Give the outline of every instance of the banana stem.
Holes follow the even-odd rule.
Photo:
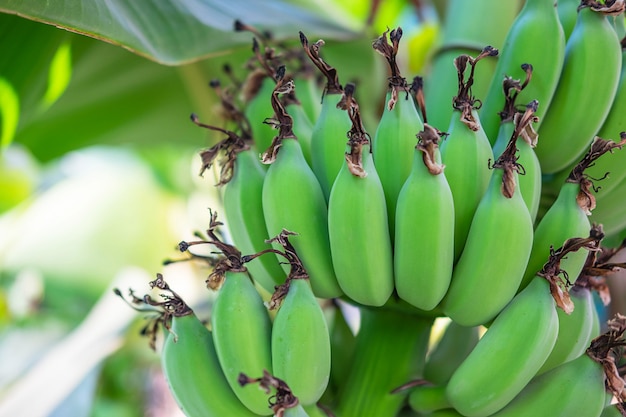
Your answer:
[[[391,417],[396,416],[406,399],[408,391],[392,393],[394,389],[422,375],[431,327],[433,319],[414,316],[396,311],[361,308],[361,326],[357,336],[355,354],[352,370],[339,395],[339,403],[337,415],[344,417],[360,417],[366,415],[374,415],[378,417]]]

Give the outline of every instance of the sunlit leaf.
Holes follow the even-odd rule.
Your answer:
[[[70,82],[72,72],[71,51],[71,45],[69,42],[65,42],[59,46],[50,66],[48,80],[48,86],[41,103],[41,108],[45,110],[51,105],[63,94]]]
[[[0,149],[6,148],[13,140],[19,120],[19,98],[16,92],[10,83],[4,78],[0,77]]]
[[[332,2],[323,2],[326,7],[305,6],[296,1],[281,0],[261,1],[235,0],[224,1],[212,0],[151,0],[138,2],[130,0],[92,0],[80,1],[60,0],[52,2],[43,2],[39,0],[0,0],[0,11],[21,16],[60,27],[124,47],[140,55],[168,65],[176,65],[218,54],[249,43],[249,34],[233,32],[234,21],[238,19],[263,31],[268,30],[277,38],[296,37],[299,29],[321,37],[344,38],[354,36],[354,19],[344,13],[329,12]]]

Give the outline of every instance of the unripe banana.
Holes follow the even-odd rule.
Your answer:
[[[559,80],[565,52],[565,37],[558,15],[554,0],[527,0],[512,25],[506,37],[497,61],[495,72],[479,113],[482,124],[486,134],[492,144],[496,139],[500,123],[499,113],[505,102],[505,98],[502,94],[502,85],[499,78],[506,75],[516,79],[524,77],[524,68],[520,69],[521,64],[530,63],[534,69],[532,82],[519,93],[519,103],[527,103],[536,99],[541,105],[536,114],[539,119],[537,124],[538,128],[546,111],[547,110]]]
[[[222,197],[226,220],[231,238],[238,249],[247,254],[258,253],[269,246],[264,242],[269,238],[262,208],[262,189],[266,171],[260,163],[257,150],[251,140],[251,129],[245,117],[224,91],[219,91],[222,106],[229,118],[238,125],[239,133],[200,123],[194,114],[190,117],[197,126],[224,133],[227,137],[212,147],[200,153],[203,164],[201,174],[212,165],[222,151],[226,156],[220,171],[220,178],[217,186],[221,186],[223,190]],[[274,286],[283,283],[286,275],[275,256],[266,256],[255,259],[246,265],[255,281],[269,293],[273,292]],[[219,87],[216,82],[212,86]]]
[[[276,238],[285,248],[285,252],[292,268],[288,281],[283,286],[279,287],[271,301],[276,304],[276,298],[283,298],[273,322],[271,343],[273,372],[275,376],[285,381],[302,405],[316,404],[326,389],[329,381],[331,362],[331,352],[329,331],[324,314],[312,291],[306,272],[284,231]]]
[[[279,134],[263,157],[265,163],[271,163],[265,178],[262,195],[263,210],[269,235],[276,235],[284,229],[299,233],[292,238],[292,242],[307,269],[315,295],[324,298],[337,297],[342,293],[334,274],[328,237],[327,209],[324,195],[315,175],[305,160],[298,142],[291,128],[293,120],[285,111],[278,99],[279,93],[289,93],[294,85],[290,82],[285,83],[281,76],[273,95],[273,103],[279,122]]]
[[[578,7],[582,1],[579,0],[559,0],[557,3],[557,11],[559,18],[559,20],[563,28],[565,37],[567,40],[570,37],[574,27],[575,26],[578,13]]]
[[[224,281],[220,288],[212,308],[211,322],[213,338],[220,364],[231,388],[243,404],[258,415],[270,415],[271,411],[268,406],[267,396],[263,391],[243,387],[239,384],[238,379],[240,373],[259,374],[264,370],[271,369],[271,333],[272,325],[266,308],[261,298],[244,269],[240,271],[234,270],[225,272]]]
[[[597,200],[597,206],[589,220],[600,223],[604,226],[604,230],[607,236],[614,236],[621,237],[622,232],[626,226],[626,219],[624,216],[624,196],[626,192],[626,181],[624,181],[611,190],[610,194],[605,194],[602,199]],[[611,155],[612,158],[618,155]]]
[[[615,147],[615,143],[597,137],[587,153],[570,173],[566,181],[562,185],[557,198],[539,222],[535,230],[532,250],[520,288],[524,288],[529,283],[548,257],[550,252],[550,247],[560,247],[567,238],[588,236],[591,226],[588,216],[595,207],[595,198],[590,190],[593,185],[585,174],[586,169],[594,163],[601,156]],[[563,260],[562,268],[572,277],[577,277],[585,262],[586,254],[581,252],[572,254]]]
[[[322,102],[320,113],[313,125],[311,136],[311,153],[313,170],[321,186],[326,200],[328,200],[332,186],[343,162],[343,156],[346,151],[345,134],[350,128],[351,122],[342,104],[344,99],[343,90],[338,78],[336,70],[325,62],[319,55],[320,49],[325,43],[321,40],[311,45],[304,34],[300,31],[300,40],[305,51],[311,60],[327,79]]]
[[[413,388],[410,392],[408,400],[409,406],[417,413],[429,415],[434,411],[451,408],[449,402],[446,396],[446,385],[421,385]]]
[[[529,124],[527,129],[522,132],[519,137],[516,144],[518,149],[518,162],[523,168],[523,175],[518,176],[520,191],[534,223],[537,215],[541,198],[542,184],[541,165],[534,151],[537,141],[537,135],[533,127]],[[516,118],[523,117],[523,113],[515,112],[511,122],[503,122],[500,127],[499,135],[494,146],[494,156],[497,158],[500,154],[500,143],[504,141],[500,138],[509,137],[513,131]],[[534,112],[537,107],[537,102],[533,101],[526,106],[526,111]],[[538,120],[534,117],[533,121]]]
[[[269,100],[276,85],[275,80],[268,76],[264,70],[258,69],[250,74],[244,85],[244,100],[246,104],[244,111],[245,116],[249,121],[253,139],[257,149],[262,152],[269,147],[275,134],[274,128],[264,123],[265,120],[272,117],[274,113]]]
[[[519,190],[515,143],[519,134],[531,120],[531,116],[527,115],[518,124],[506,150],[494,164],[494,172],[488,189],[481,200],[473,218],[465,246],[453,272],[451,285],[443,302],[443,310],[446,315],[461,325],[474,326],[487,323],[497,315],[514,296],[522,279],[533,241],[533,224],[528,210]]]
[[[361,308],[361,321],[351,373],[341,392],[335,415],[343,417],[360,417],[364,416],[391,417],[396,416],[408,396],[408,391],[391,392],[407,382],[420,377],[423,369],[430,331],[433,320],[386,309],[375,309]]]
[[[497,52],[487,46],[479,56],[475,58],[465,55],[458,56],[454,62],[458,72],[459,84],[459,90],[453,105],[455,109],[449,125],[448,136],[441,146],[442,161],[446,168],[446,177],[454,199],[455,211],[455,261],[460,255],[468,234],[474,213],[489,183],[491,172],[489,168],[489,161],[494,159],[490,143],[481,127],[477,111],[474,107],[477,101],[471,95],[475,66],[478,61]],[[466,81],[464,75],[469,64],[470,73]]]
[[[455,88],[456,72],[450,64],[458,55],[474,55],[480,52],[485,45],[491,45],[496,48],[501,48],[507,33],[519,10],[521,2],[516,0],[501,2],[496,2],[489,0],[477,0],[470,2],[462,0],[451,0],[447,6],[442,33],[441,45],[435,53],[426,78],[424,88],[427,99],[427,112],[429,116],[429,124],[443,131],[449,124],[453,111],[450,105],[452,99],[456,92]],[[492,78],[502,76],[494,73],[496,64],[495,60],[488,60],[481,71],[477,74],[473,89],[474,95],[479,98],[485,97]],[[484,16],[499,16],[490,21],[488,25],[484,24]]]
[[[575,359],[582,355],[593,338],[591,333],[593,328],[593,324],[596,317],[594,313],[595,306],[591,292],[588,288],[574,286],[569,291],[569,295],[572,301],[574,308],[571,314],[566,314],[561,308],[557,311],[559,322],[559,331],[556,343],[550,355],[538,372],[540,374],[550,370],[562,364]]]
[[[545,361],[556,341],[558,330],[558,320],[554,300],[551,295],[549,282],[542,277],[536,277],[525,290],[517,295],[496,318],[473,350],[454,373],[446,387],[446,393],[451,405],[463,415],[469,417],[489,416],[506,406],[526,385]],[[476,303],[483,302],[486,297],[472,300]]]
[[[616,94],[609,113],[597,135],[604,138],[616,138],[619,134],[622,141],[626,136],[626,121],[622,116],[626,111],[626,38],[622,40],[622,63],[620,79]],[[626,176],[626,170],[623,168],[626,163],[626,152],[616,152],[616,155],[606,157],[601,159],[587,170],[587,174],[592,178],[602,178],[606,176],[601,183],[601,187],[598,193],[598,200],[610,194],[611,190],[623,181]]]
[[[510,404],[492,417],[518,417],[533,416],[540,417],[573,416],[598,417],[602,412],[605,400],[604,375],[602,367],[585,354],[533,379]]]
[[[436,307],[446,294],[451,280],[454,257],[454,201],[443,170],[438,144],[440,137],[435,129],[426,124],[423,130],[417,134],[419,141],[414,150],[414,159],[412,169],[399,194],[396,211],[396,232],[394,246],[394,261],[395,287],[399,297],[414,306],[424,310],[431,310]]]
[[[321,104],[322,100],[321,93],[322,89],[318,82],[312,69],[307,68],[299,73],[299,77],[295,79],[296,88],[300,102],[309,121],[316,121],[319,116],[321,109]]]
[[[354,301],[364,305],[381,306],[388,300],[394,288],[392,243],[390,239],[384,191],[375,169],[370,149],[368,136],[363,127],[358,105],[354,99],[352,85],[348,84],[345,90],[345,100],[353,125],[348,133],[350,152],[345,155],[345,160],[332,188],[328,205],[328,225],[330,245],[335,274],[343,292]]]
[[[231,389],[225,377],[219,362],[211,333],[178,295],[172,292],[159,274],[157,280],[150,284],[172,293],[163,304],[166,311],[166,317],[163,322],[168,330],[164,340],[161,355],[162,368],[170,390],[179,406],[186,416],[193,417],[253,416],[257,415],[243,405]]]
[[[409,92],[409,87],[405,78],[401,76],[400,70],[396,61],[402,29],[398,27],[390,32],[389,37],[391,44],[389,44],[386,31],[373,44],[374,49],[386,58],[392,71],[389,80],[389,88],[386,98],[386,103],[371,145],[374,162],[385,194],[391,239],[394,239],[396,205],[400,191],[411,170],[415,143],[415,134],[423,129],[424,125],[419,115]]]
[[[458,367],[472,351],[478,342],[479,338],[479,334],[478,327],[472,327],[462,326],[454,321],[450,321],[445,330],[441,338],[429,354],[426,361],[423,374],[424,379],[434,384],[443,384],[447,382]]]
[[[562,72],[553,98],[538,132],[541,140],[535,148],[544,174],[551,174],[564,169],[578,158],[590,144],[607,116],[616,93],[621,69],[621,49],[620,42],[605,13],[622,13],[624,9],[624,0],[617,0],[612,7],[590,0],[583,0],[579,9],[577,21],[572,33],[567,42]],[[581,82],[580,74],[597,74],[592,77],[587,77]]]
[[[285,106],[286,111],[293,117],[293,131],[299,142],[304,156],[309,166],[312,166],[312,155],[311,144],[313,127],[313,123],[311,122],[298,98],[295,98],[295,95],[289,95],[286,101]]]

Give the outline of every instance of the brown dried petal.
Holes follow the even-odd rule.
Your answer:
[[[590,191],[593,187],[592,183],[589,179],[585,178],[581,178],[580,183],[580,190],[576,198],[577,203],[582,210],[588,215],[591,215],[591,211],[596,207],[596,199],[594,195]]]
[[[564,311],[568,315],[572,313],[574,309],[574,305],[570,297],[568,292],[563,290],[559,284],[555,279],[549,279],[550,289],[552,295],[555,301],[556,305]]]

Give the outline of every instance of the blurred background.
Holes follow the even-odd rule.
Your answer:
[[[208,226],[210,208],[220,211],[220,196],[214,171],[201,178],[199,152],[222,138],[189,122],[192,111],[205,123],[219,124],[218,98],[208,85],[211,79],[229,80],[222,69],[229,64],[239,79],[245,78],[244,63],[252,57],[252,33],[233,31],[235,18],[271,34],[275,38],[297,43],[299,29],[312,40],[325,39],[323,57],[338,69],[342,81],[356,81],[358,86],[377,79],[367,91],[369,103],[380,103],[384,94],[385,62],[371,49],[371,42],[388,27],[403,26],[406,49],[420,45],[412,54],[400,52],[407,77],[419,74],[436,43],[443,2],[341,0],[191,1],[153,0],[140,6],[128,0],[75,2],[57,0],[52,2],[0,0],[0,416],[180,416],[160,373],[159,357],[140,334],[150,315],[134,311],[112,292],[117,287],[126,295],[131,288],[140,296],[149,292],[148,282],[159,272],[206,319],[211,296],[204,283],[207,272],[186,262],[163,266],[163,260],[181,257],[176,244]],[[379,114],[377,108],[368,108],[371,119]]]

